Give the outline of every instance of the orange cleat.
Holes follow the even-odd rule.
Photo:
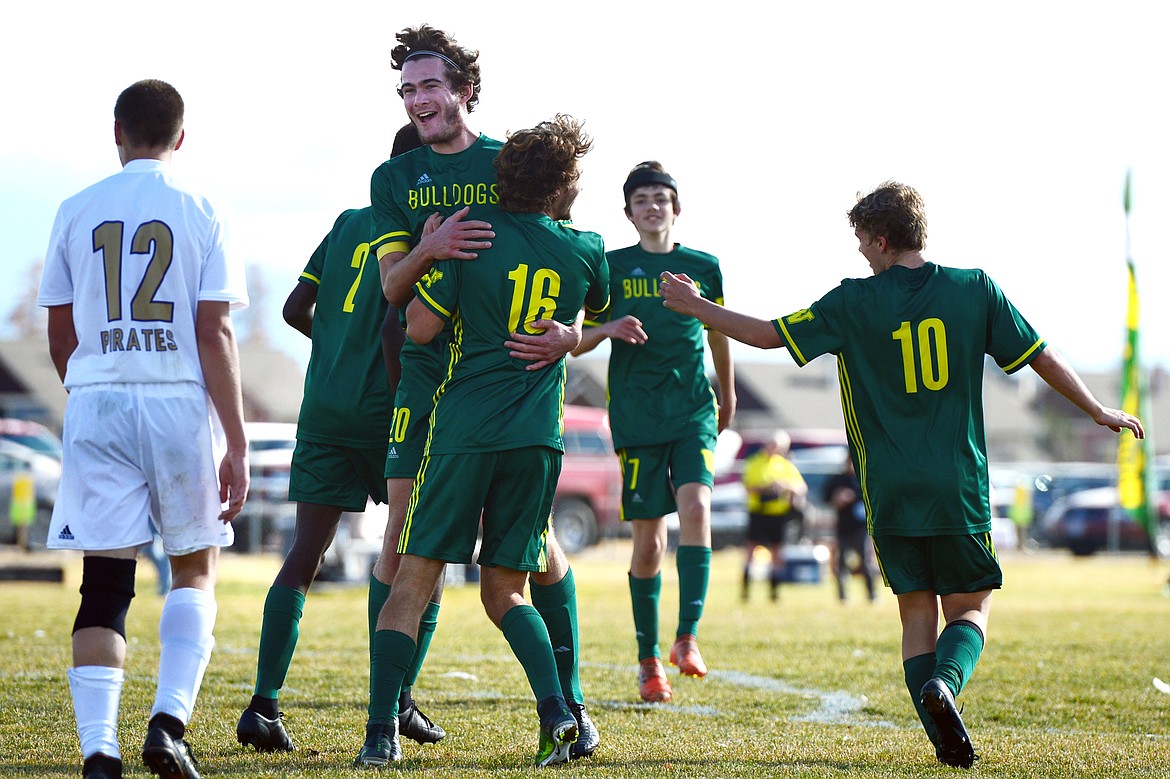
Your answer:
[[[677,637],[672,647],[669,660],[671,665],[678,667],[682,675],[698,678],[703,677],[709,672],[698,649],[696,636],[692,634],[684,634]]]
[[[639,692],[642,699],[647,702],[656,703],[665,703],[670,701],[672,697],[672,690],[661,661],[658,657],[645,658],[639,662]]]

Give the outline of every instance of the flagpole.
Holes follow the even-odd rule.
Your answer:
[[[1131,239],[1130,220],[1132,208],[1132,170],[1127,170],[1123,201],[1125,216],[1125,248],[1128,283],[1125,350],[1121,384],[1122,393],[1121,406],[1124,411],[1142,419],[1147,432],[1147,439],[1140,440],[1124,435],[1119,439],[1118,456],[1118,489],[1121,508],[1147,531],[1151,555],[1156,556],[1157,515],[1153,505],[1151,490],[1154,485],[1152,463],[1148,453],[1152,451],[1152,421],[1147,413],[1148,405],[1142,380],[1140,353],[1140,307]],[[1117,538],[1110,538],[1112,549]],[[1116,536],[1116,529],[1111,528],[1111,536]]]

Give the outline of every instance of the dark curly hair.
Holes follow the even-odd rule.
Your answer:
[[[499,189],[499,207],[505,211],[527,213],[547,213],[565,189],[579,178],[578,160],[590,151],[593,140],[583,131],[583,124],[569,115],[558,114],[551,120],[542,122],[533,128],[517,131],[511,134],[494,161]]]
[[[114,110],[114,115],[121,128],[125,140],[129,145],[149,149],[171,148],[177,143],[183,129],[184,115],[184,102],[178,91],[168,83],[155,79],[145,79],[137,82],[126,88],[117,99]]]
[[[921,251],[926,246],[927,226],[924,200],[918,192],[910,186],[894,181],[887,181],[865,196],[859,194],[857,203],[848,213],[850,225],[856,229],[861,229],[875,237],[885,237],[893,251]]]
[[[445,60],[444,65],[454,90],[458,90],[470,84],[473,93],[467,104],[468,112],[473,111],[478,104],[481,87],[480,67],[477,61],[479,54],[478,50],[467,49],[460,46],[456,40],[443,31],[426,24],[417,27],[404,29],[395,35],[399,43],[391,52],[392,69],[401,71],[405,62],[410,55],[419,52],[434,52],[455,63],[455,67]]]

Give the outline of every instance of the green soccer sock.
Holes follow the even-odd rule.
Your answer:
[[[677,551],[676,562],[679,581],[679,620],[676,636],[687,634],[698,635],[698,625],[701,618],[710,578],[711,547],[680,546]]]
[[[555,584],[542,586],[530,580],[531,601],[547,627],[554,652],[561,688],[566,700],[583,703],[579,674],[579,644],[576,591],[574,576],[571,567],[562,579]]]
[[[390,630],[377,630],[372,641],[370,671],[370,698],[368,708],[369,723],[389,724],[397,717],[399,696],[403,680],[409,668],[416,649],[415,641],[402,632]]]
[[[427,655],[432,639],[437,628],[440,606],[438,602],[430,601],[425,608],[419,624],[417,639],[417,647],[410,666],[402,683],[404,690],[412,687],[416,680]]]
[[[257,659],[257,672],[254,694],[265,698],[276,699],[286,677],[299,637],[299,622],[302,617],[305,600],[305,594],[294,588],[273,585],[268,591],[263,610],[262,626]]]
[[[984,637],[980,628],[975,624],[966,620],[956,620],[945,627],[938,639],[936,646],[937,660],[933,675],[942,680],[956,697],[961,693],[974,670],[984,645]]]
[[[931,742],[937,746],[938,742],[938,734],[932,718],[922,705],[920,699],[920,691],[924,684],[933,676],[936,663],[936,654],[932,652],[909,658],[903,662],[904,675],[907,689],[920,720]]]
[[[658,609],[661,590],[661,573],[653,577],[644,579],[629,576],[629,583],[639,660],[661,656],[658,644]]]
[[[536,609],[526,603],[509,609],[501,620],[501,630],[523,668],[538,703],[551,695],[563,695],[547,628]]]
[[[391,585],[380,581],[371,573],[369,580],[368,599],[368,631],[370,655],[372,660],[374,641],[374,636],[377,630],[377,623],[382,608],[388,598],[391,591]]]

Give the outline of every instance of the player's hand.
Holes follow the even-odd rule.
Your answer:
[[[1094,421],[1099,425],[1108,427],[1115,432],[1120,432],[1124,429],[1131,430],[1135,438],[1144,439],[1144,429],[1139,419],[1123,411],[1109,408],[1102,408],[1101,412],[1094,417]]]
[[[433,260],[451,259],[466,260],[475,260],[478,256],[477,252],[492,247],[490,239],[496,237],[490,223],[480,220],[463,220],[469,214],[470,207],[465,207],[445,219],[429,233],[424,225],[424,233],[419,243],[426,255]],[[436,214],[427,220],[428,226]]]
[[[229,451],[222,459],[219,470],[220,494],[220,503],[228,505],[220,512],[219,519],[226,523],[230,522],[238,516],[242,509],[246,500],[250,484],[249,465],[246,450],[242,452]]]
[[[581,340],[581,331],[578,325],[568,326],[554,320],[537,320],[528,325],[543,332],[537,336],[521,333],[512,333],[504,345],[509,349],[509,356],[532,362],[524,369],[530,371],[539,370],[560,360],[579,345]]]
[[[693,316],[694,304],[701,299],[697,286],[693,280],[685,274],[674,274],[665,270],[660,276],[659,287],[659,293],[663,298],[663,305],[668,309]]]
[[[423,232],[423,237],[429,236],[435,232],[442,223],[443,220],[441,215],[437,213],[433,213],[425,222]]]
[[[640,320],[630,314],[606,324],[608,338],[621,341],[635,345],[642,345],[647,342],[648,337]]]

